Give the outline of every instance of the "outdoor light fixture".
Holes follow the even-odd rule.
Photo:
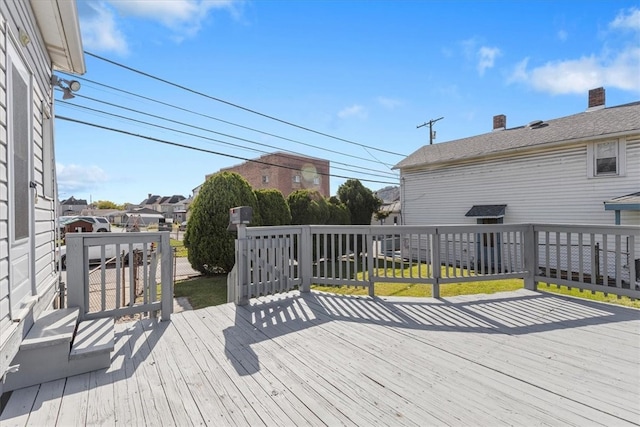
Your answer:
[[[73,92],[77,92],[81,87],[80,83],[76,80],[71,80],[61,79],[55,75],[51,75],[51,85],[60,87],[63,91],[63,99],[65,100],[74,98]]]

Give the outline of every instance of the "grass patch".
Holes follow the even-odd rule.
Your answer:
[[[517,290],[523,288],[523,281],[519,279],[505,279],[503,280],[492,280],[480,282],[469,282],[445,284],[440,284],[440,293],[441,297],[448,297],[460,295],[479,294],[490,294],[500,292]],[[374,285],[376,296],[394,296],[417,297],[432,297],[432,285],[424,284],[398,283],[384,283],[376,282]],[[311,289],[343,295],[368,295],[368,289],[345,286],[334,287],[328,286],[313,285]]]
[[[174,297],[187,297],[193,309],[198,309],[210,306],[223,304],[227,302],[227,274],[222,275],[208,276],[204,276],[186,280],[174,283]]]
[[[185,246],[183,241],[181,240],[174,239],[170,239],[170,246],[174,249],[174,253],[176,257],[187,257],[188,255],[188,250]]]
[[[504,279],[500,280],[490,280],[475,282],[468,282],[444,284],[440,285],[440,297],[448,297],[462,295],[485,294],[491,294],[499,292],[512,291],[524,288],[524,281],[520,279]],[[640,309],[640,300],[633,300],[627,297],[621,297],[611,294],[606,295],[602,292],[581,291],[577,288],[569,288],[565,286],[549,285],[540,282],[538,286],[539,291],[582,298],[601,302],[605,302]],[[427,297],[432,297],[432,287],[428,284],[397,283],[375,282],[374,286],[375,296],[384,296]],[[332,286],[312,285],[312,289],[342,295],[368,295],[368,289],[348,286]],[[383,273],[388,276],[399,276],[403,275],[407,277],[427,276],[427,266],[423,264],[404,271],[390,268],[378,269],[378,274]],[[454,270],[458,276],[462,275],[461,269],[450,267],[442,267],[442,276],[453,275]],[[363,272],[357,272],[358,279],[365,277]]]
[[[554,284],[548,284],[540,282],[538,285],[538,291],[551,293],[570,296],[602,302],[605,302],[620,305],[632,308],[640,309],[640,300],[632,300],[631,298],[624,296],[619,296],[611,294],[606,295],[602,292],[597,291],[593,293],[589,290],[582,290],[582,292],[577,288],[569,288],[563,285],[559,286]]]

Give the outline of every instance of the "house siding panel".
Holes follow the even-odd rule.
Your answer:
[[[42,36],[37,26],[30,1],[2,1],[0,5],[0,235],[0,351],[0,374],[4,371],[12,359],[23,337],[31,326],[33,319],[43,310],[51,308],[58,276],[54,261],[55,221],[55,200],[43,197],[43,168],[46,163],[43,150],[43,108],[51,105],[50,77],[52,72],[50,59],[47,54]],[[25,65],[32,75],[32,95],[33,99],[32,112],[32,180],[36,183],[38,195],[33,207],[33,221],[31,228],[33,259],[29,267],[33,285],[32,293],[37,295],[38,299],[31,312],[17,322],[10,320],[11,267],[8,235],[10,207],[8,203],[9,195],[7,123],[7,54],[6,45],[14,42],[24,61]],[[25,46],[17,42],[18,28],[23,29],[29,35],[30,43]],[[3,387],[0,383],[0,394]]]
[[[479,164],[463,164],[403,173],[403,207],[405,224],[434,224],[475,223],[476,219],[463,216],[472,206],[480,204],[508,204],[504,223],[532,222],[537,223],[614,224],[614,212],[604,210],[603,202],[614,197],[638,191],[640,179],[640,138],[627,138],[626,151],[626,176],[588,179],[586,174],[587,156],[586,143],[547,152],[540,152],[500,159],[487,160]],[[625,215],[633,218],[633,214]]]
[[[2,236],[0,242],[0,347],[5,337],[5,333],[10,325],[9,294],[9,290],[8,229],[8,194],[7,141],[6,120],[7,116],[6,109],[6,68],[7,64],[6,55],[6,13],[5,6],[0,6],[0,85],[1,89],[0,94],[0,210],[0,235]]]

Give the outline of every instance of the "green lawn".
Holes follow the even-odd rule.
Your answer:
[[[188,253],[188,251],[184,244],[185,243],[181,240],[174,239],[170,239],[170,246],[175,249],[175,256],[178,257],[187,257]]]
[[[203,276],[182,281],[176,282],[174,286],[174,297],[187,297],[191,305],[194,309],[198,309],[210,306],[223,304],[227,302],[227,274],[222,275],[208,276]]]
[[[174,296],[179,297],[187,297],[194,309],[227,303],[227,278],[226,274],[212,276],[204,276],[175,283]],[[520,289],[524,287],[522,279],[506,279],[504,280],[490,280],[478,282],[467,282],[447,284],[441,284],[440,289],[441,297],[476,294],[489,294]],[[640,309],[640,300],[632,300],[627,297],[620,297],[610,294],[606,296],[601,292],[581,291],[575,288],[569,289],[565,286],[548,285],[541,282],[538,287],[539,291],[571,296],[620,305]],[[386,296],[431,297],[431,285],[423,284],[393,283],[375,283],[375,296]],[[311,289],[343,295],[368,295],[368,289],[343,286],[336,287],[313,285]],[[362,273],[356,273],[361,277]],[[391,274],[391,270],[386,273]]]

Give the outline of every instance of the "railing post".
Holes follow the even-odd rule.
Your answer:
[[[173,312],[173,291],[172,256],[173,254],[170,245],[170,232],[162,232],[160,238],[161,260],[161,290],[162,294],[161,307],[161,320],[164,321],[170,320],[171,313]],[[151,286],[156,286],[154,282]]]
[[[85,303],[88,284],[86,277],[85,270],[86,266],[84,246],[82,233],[67,233],[66,238],[66,250],[65,259],[67,275],[67,290],[68,294],[67,303],[67,307],[78,307],[80,312],[80,320],[84,319],[87,308]]]
[[[311,233],[311,227],[308,225],[304,226],[301,226],[300,243],[299,241],[300,249],[300,258],[298,262],[299,273],[301,278],[301,285],[300,292],[310,292],[311,279],[313,268],[312,263],[313,253]]]
[[[436,228],[432,236],[431,243],[431,261],[432,273],[434,281],[432,285],[432,298],[440,298],[440,280],[441,276],[440,245],[440,235],[438,229]]]
[[[525,271],[524,284],[524,288],[533,291],[537,290],[537,283],[535,280],[535,275],[538,264],[537,259],[538,255],[537,246],[537,236],[533,224],[528,224],[526,229],[523,234],[524,248],[524,265]]]
[[[246,305],[249,303],[248,288],[246,273],[248,268],[247,264],[248,262],[247,249],[246,224],[237,224],[236,255],[236,266],[234,298],[236,305]]]
[[[366,235],[366,250],[367,254],[366,258],[367,262],[367,270],[369,286],[369,296],[374,298],[375,294],[374,273],[374,249],[373,234],[372,236],[373,231],[370,227]]]

